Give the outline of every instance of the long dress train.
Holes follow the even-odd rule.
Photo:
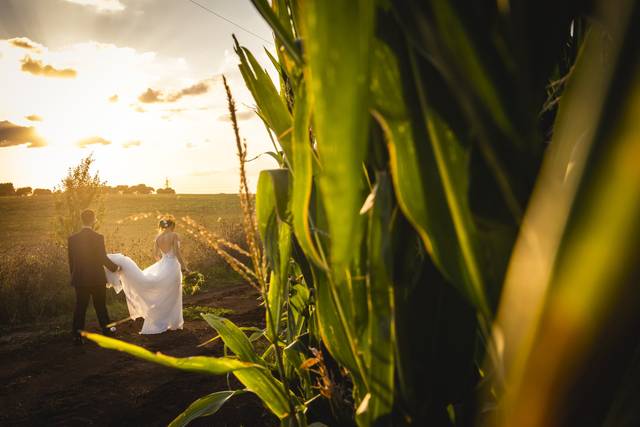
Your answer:
[[[171,330],[182,329],[183,325],[182,302],[182,278],[181,267],[174,253],[163,253],[162,259],[142,271],[133,260],[123,254],[108,254],[109,258],[115,263],[120,266],[121,270],[115,273],[105,269],[107,277],[108,287],[112,287],[117,293],[124,291],[131,319],[141,318],[145,320],[140,334],[155,334]]]

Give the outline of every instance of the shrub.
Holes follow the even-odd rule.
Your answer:
[[[15,189],[13,185],[13,183],[0,183],[0,196],[11,196],[15,195]]]
[[[205,282],[205,276],[201,273],[197,271],[191,271],[183,276],[183,280],[182,285],[183,293],[187,295],[194,295],[200,291]]]
[[[69,284],[69,278],[68,267],[66,263],[66,250],[52,241],[29,247],[16,247],[14,251],[1,254],[2,262],[0,266],[0,323],[5,325],[21,323],[48,318],[59,314],[72,312],[74,297],[73,290]]]
[[[77,166],[69,168],[67,176],[63,178],[56,195],[55,205],[58,216],[55,224],[56,228],[56,237],[65,245],[68,237],[82,228],[80,215],[83,210],[93,207],[96,211],[97,229],[104,214],[104,206],[103,197],[105,184],[100,178],[98,172],[91,176],[91,167],[95,161],[91,154],[80,161]]]

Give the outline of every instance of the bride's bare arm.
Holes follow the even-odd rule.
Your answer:
[[[154,253],[154,257],[156,261],[160,259],[161,257],[161,253],[157,240],[158,239],[154,240],[154,247],[153,251]]]
[[[182,270],[188,271],[188,268],[182,257],[181,251],[180,248],[180,242],[179,235],[176,234],[174,240],[174,250],[176,257],[179,262],[181,266]]]

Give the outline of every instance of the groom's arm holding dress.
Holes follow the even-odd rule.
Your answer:
[[[121,268],[116,264],[107,256],[104,238],[105,237],[98,233],[99,239],[99,249],[103,265],[111,271],[114,272],[118,271]]]

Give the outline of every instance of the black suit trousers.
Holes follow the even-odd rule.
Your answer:
[[[89,299],[92,298],[94,307],[98,320],[103,331],[107,329],[107,326],[110,322],[106,306],[106,288],[104,285],[92,286],[75,287],[76,297],[76,303],[73,320],[73,327],[72,331],[74,335],[79,336],[79,330],[83,330],[85,326],[85,317]]]

